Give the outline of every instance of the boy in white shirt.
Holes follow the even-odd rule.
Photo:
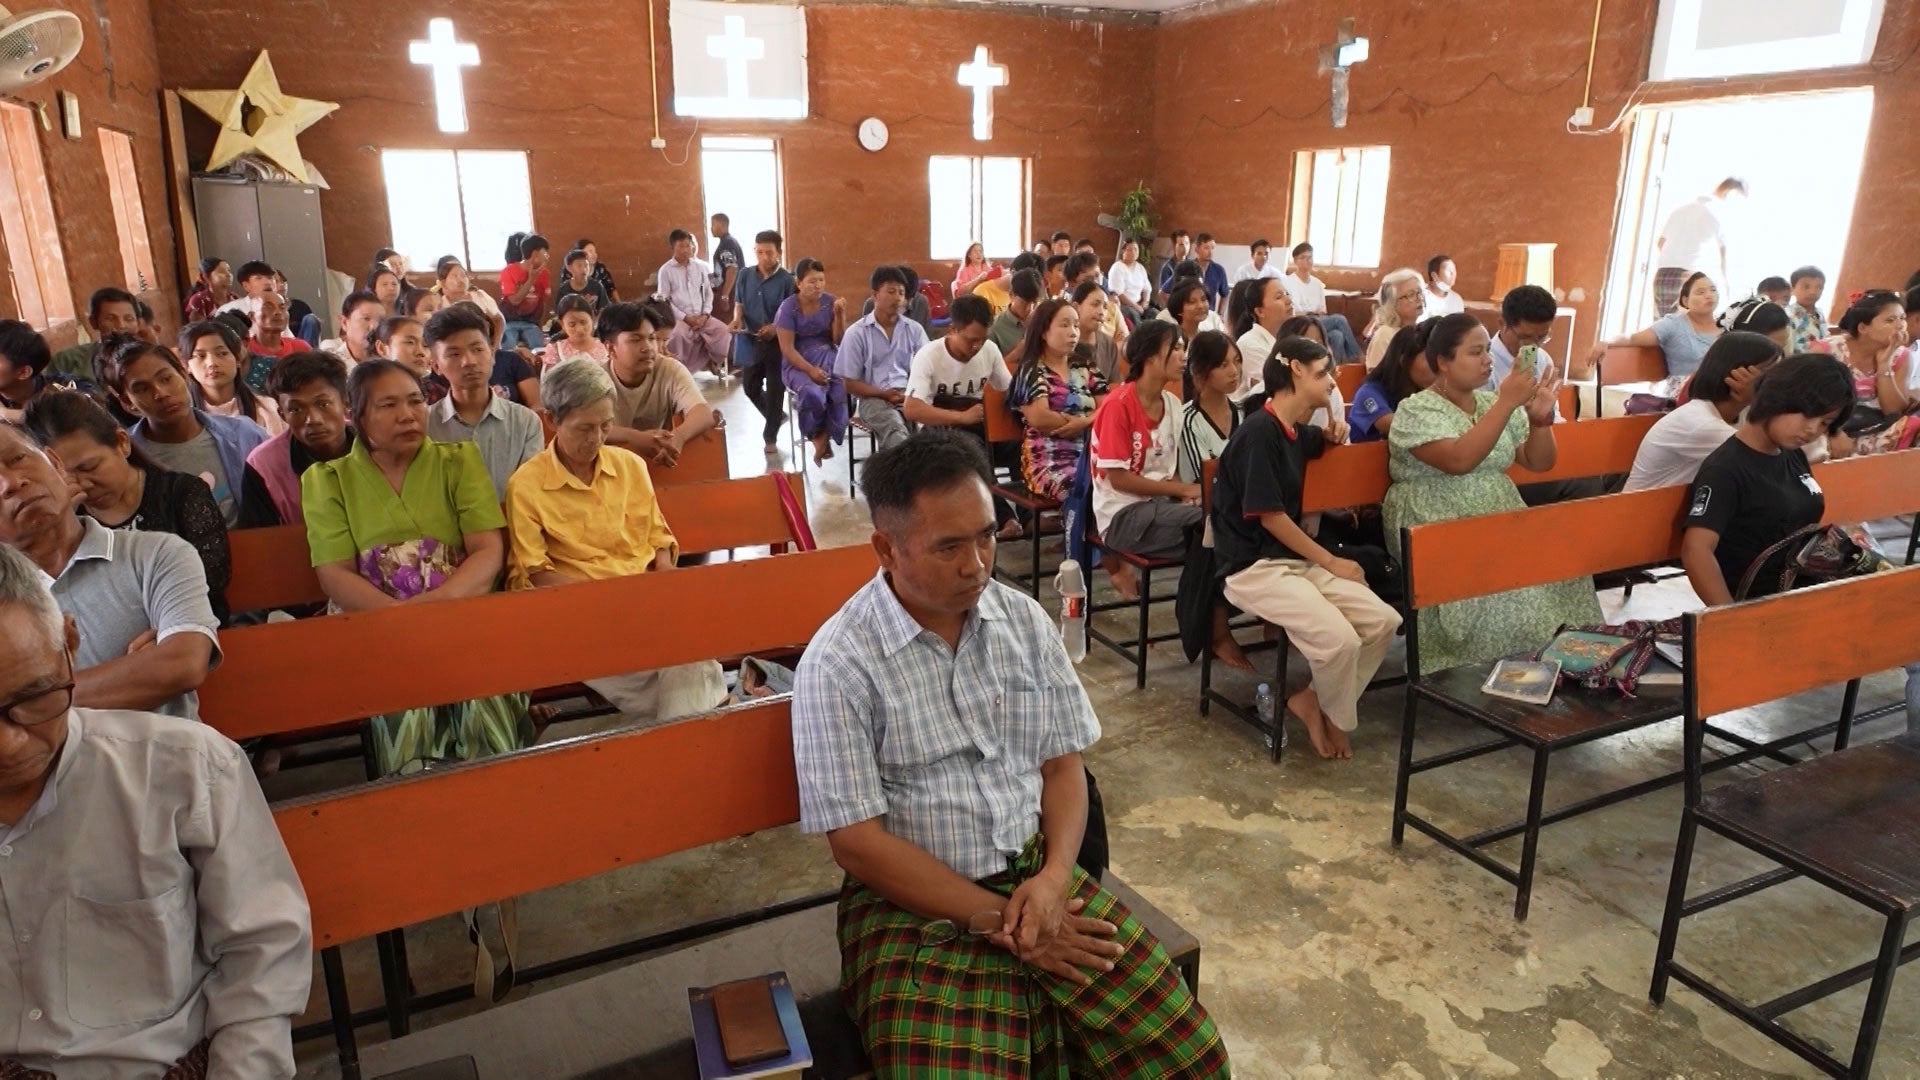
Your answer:
[[[1289,271],[1280,277],[1297,313],[1314,317],[1321,327],[1329,348],[1339,363],[1359,361],[1362,355],[1360,344],[1349,322],[1344,315],[1328,313],[1326,303],[1326,292],[1324,282],[1312,274],[1314,248],[1310,243],[1302,242],[1291,249],[1292,261]]]

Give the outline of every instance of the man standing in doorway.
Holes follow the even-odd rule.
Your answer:
[[[734,290],[739,273],[747,264],[741,244],[730,234],[730,219],[725,213],[714,213],[710,220],[710,232],[714,240],[713,263],[709,273],[715,296],[712,314],[722,323],[730,323],[733,318]]]
[[[1738,178],[1730,177],[1722,180],[1711,195],[1701,197],[1676,209],[1668,218],[1656,244],[1656,272],[1653,283],[1655,318],[1675,311],[1686,279],[1694,271],[1705,272],[1719,284],[1724,295],[1732,295],[1727,263],[1727,251],[1722,214],[1726,203],[1734,196],[1745,198],[1748,192],[1746,183]]]
[[[742,270],[734,291],[733,330],[746,332],[734,339],[734,363],[741,371],[747,396],[764,418],[763,441],[767,455],[778,454],[777,435],[783,419],[784,388],[781,379],[782,357],[772,321],[781,304],[798,290],[791,273],[781,265],[783,238],[779,232],[766,229],[755,236],[755,265]]]

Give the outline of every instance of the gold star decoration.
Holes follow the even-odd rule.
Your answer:
[[[243,154],[257,152],[303,183],[310,179],[296,141],[299,134],[340,107],[335,103],[293,97],[282,92],[267,52],[262,50],[237,90],[180,90],[180,96],[222,126],[206,167],[215,171]]]

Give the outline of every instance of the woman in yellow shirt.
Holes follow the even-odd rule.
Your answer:
[[[661,514],[645,462],[634,453],[606,444],[614,415],[614,385],[605,367],[586,357],[575,357],[548,368],[541,379],[541,402],[556,431],[552,443],[516,471],[506,485],[505,501],[509,538],[508,583],[510,588],[540,587],[673,569],[678,554],[677,541]],[[721,669],[714,661],[707,661],[587,682],[631,719],[658,722],[711,710],[727,696]]]

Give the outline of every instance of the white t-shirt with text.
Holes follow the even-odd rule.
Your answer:
[[[989,340],[971,360],[963,361],[955,358],[948,349],[945,338],[933,340],[916,352],[911,361],[905,394],[932,405],[940,397],[948,396],[976,400],[982,398],[988,385],[1004,392],[1010,388],[1011,377],[1000,349]]]

